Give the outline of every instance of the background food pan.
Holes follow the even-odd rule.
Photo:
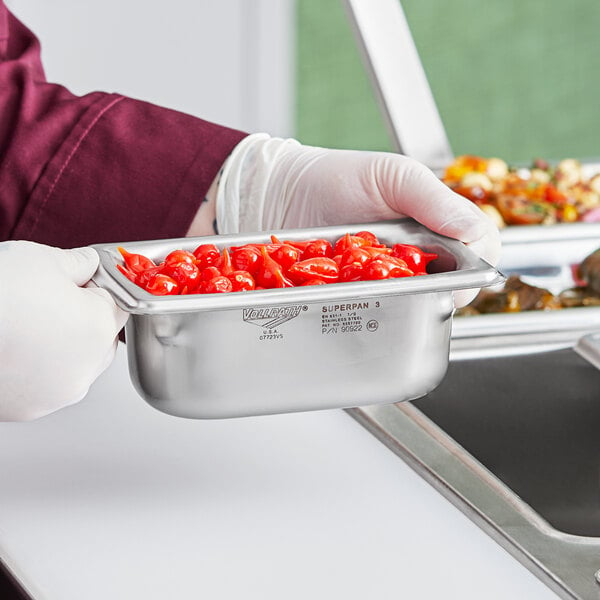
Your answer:
[[[452,331],[451,354],[452,359],[463,360],[534,353],[572,347],[583,336],[591,332],[600,331],[600,307],[589,306],[556,310],[474,315],[455,318]],[[588,255],[600,247],[600,224],[581,223],[547,226],[515,227],[502,231],[502,255],[498,268],[506,276],[519,275],[526,283],[548,289],[555,294],[574,286],[573,269]]]

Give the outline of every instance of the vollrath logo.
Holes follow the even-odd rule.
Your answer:
[[[273,329],[286,322],[298,316],[302,310],[306,310],[308,308],[301,305],[288,305],[284,306],[275,306],[256,308],[251,308],[243,309],[243,320],[266,329]]]

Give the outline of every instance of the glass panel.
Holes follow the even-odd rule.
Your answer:
[[[595,0],[547,3],[542,0],[507,0],[495,3],[470,0],[447,2],[440,0],[404,0],[402,4],[455,154],[469,153],[500,156],[509,161],[530,161],[533,157],[558,158],[568,157],[590,158],[599,156],[600,121],[597,112],[600,91],[599,58],[600,4]],[[387,150],[390,144],[344,13],[340,0],[298,0],[298,111],[297,134],[305,143]]]
[[[378,150],[391,149],[391,145],[370,84],[365,71],[340,0],[297,0],[298,14],[298,33],[297,114],[296,135],[303,143],[321,146]]]

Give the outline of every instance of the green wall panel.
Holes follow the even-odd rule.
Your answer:
[[[511,161],[527,161],[536,156],[555,158],[574,156],[583,158],[600,156],[600,2],[596,0],[450,0],[403,0],[403,6],[454,152],[501,156]],[[390,144],[368,80],[365,73],[340,0],[298,0],[298,80],[297,135],[305,143],[329,146],[389,150]]]
[[[337,0],[297,0],[298,14],[298,63],[297,136],[303,143],[331,147],[374,149],[386,149],[391,146],[369,82],[365,72],[341,2]]]

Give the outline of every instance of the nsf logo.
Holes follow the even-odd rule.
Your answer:
[[[369,320],[366,325],[366,327],[367,331],[372,332],[376,331],[379,327],[379,322],[376,320]]]

